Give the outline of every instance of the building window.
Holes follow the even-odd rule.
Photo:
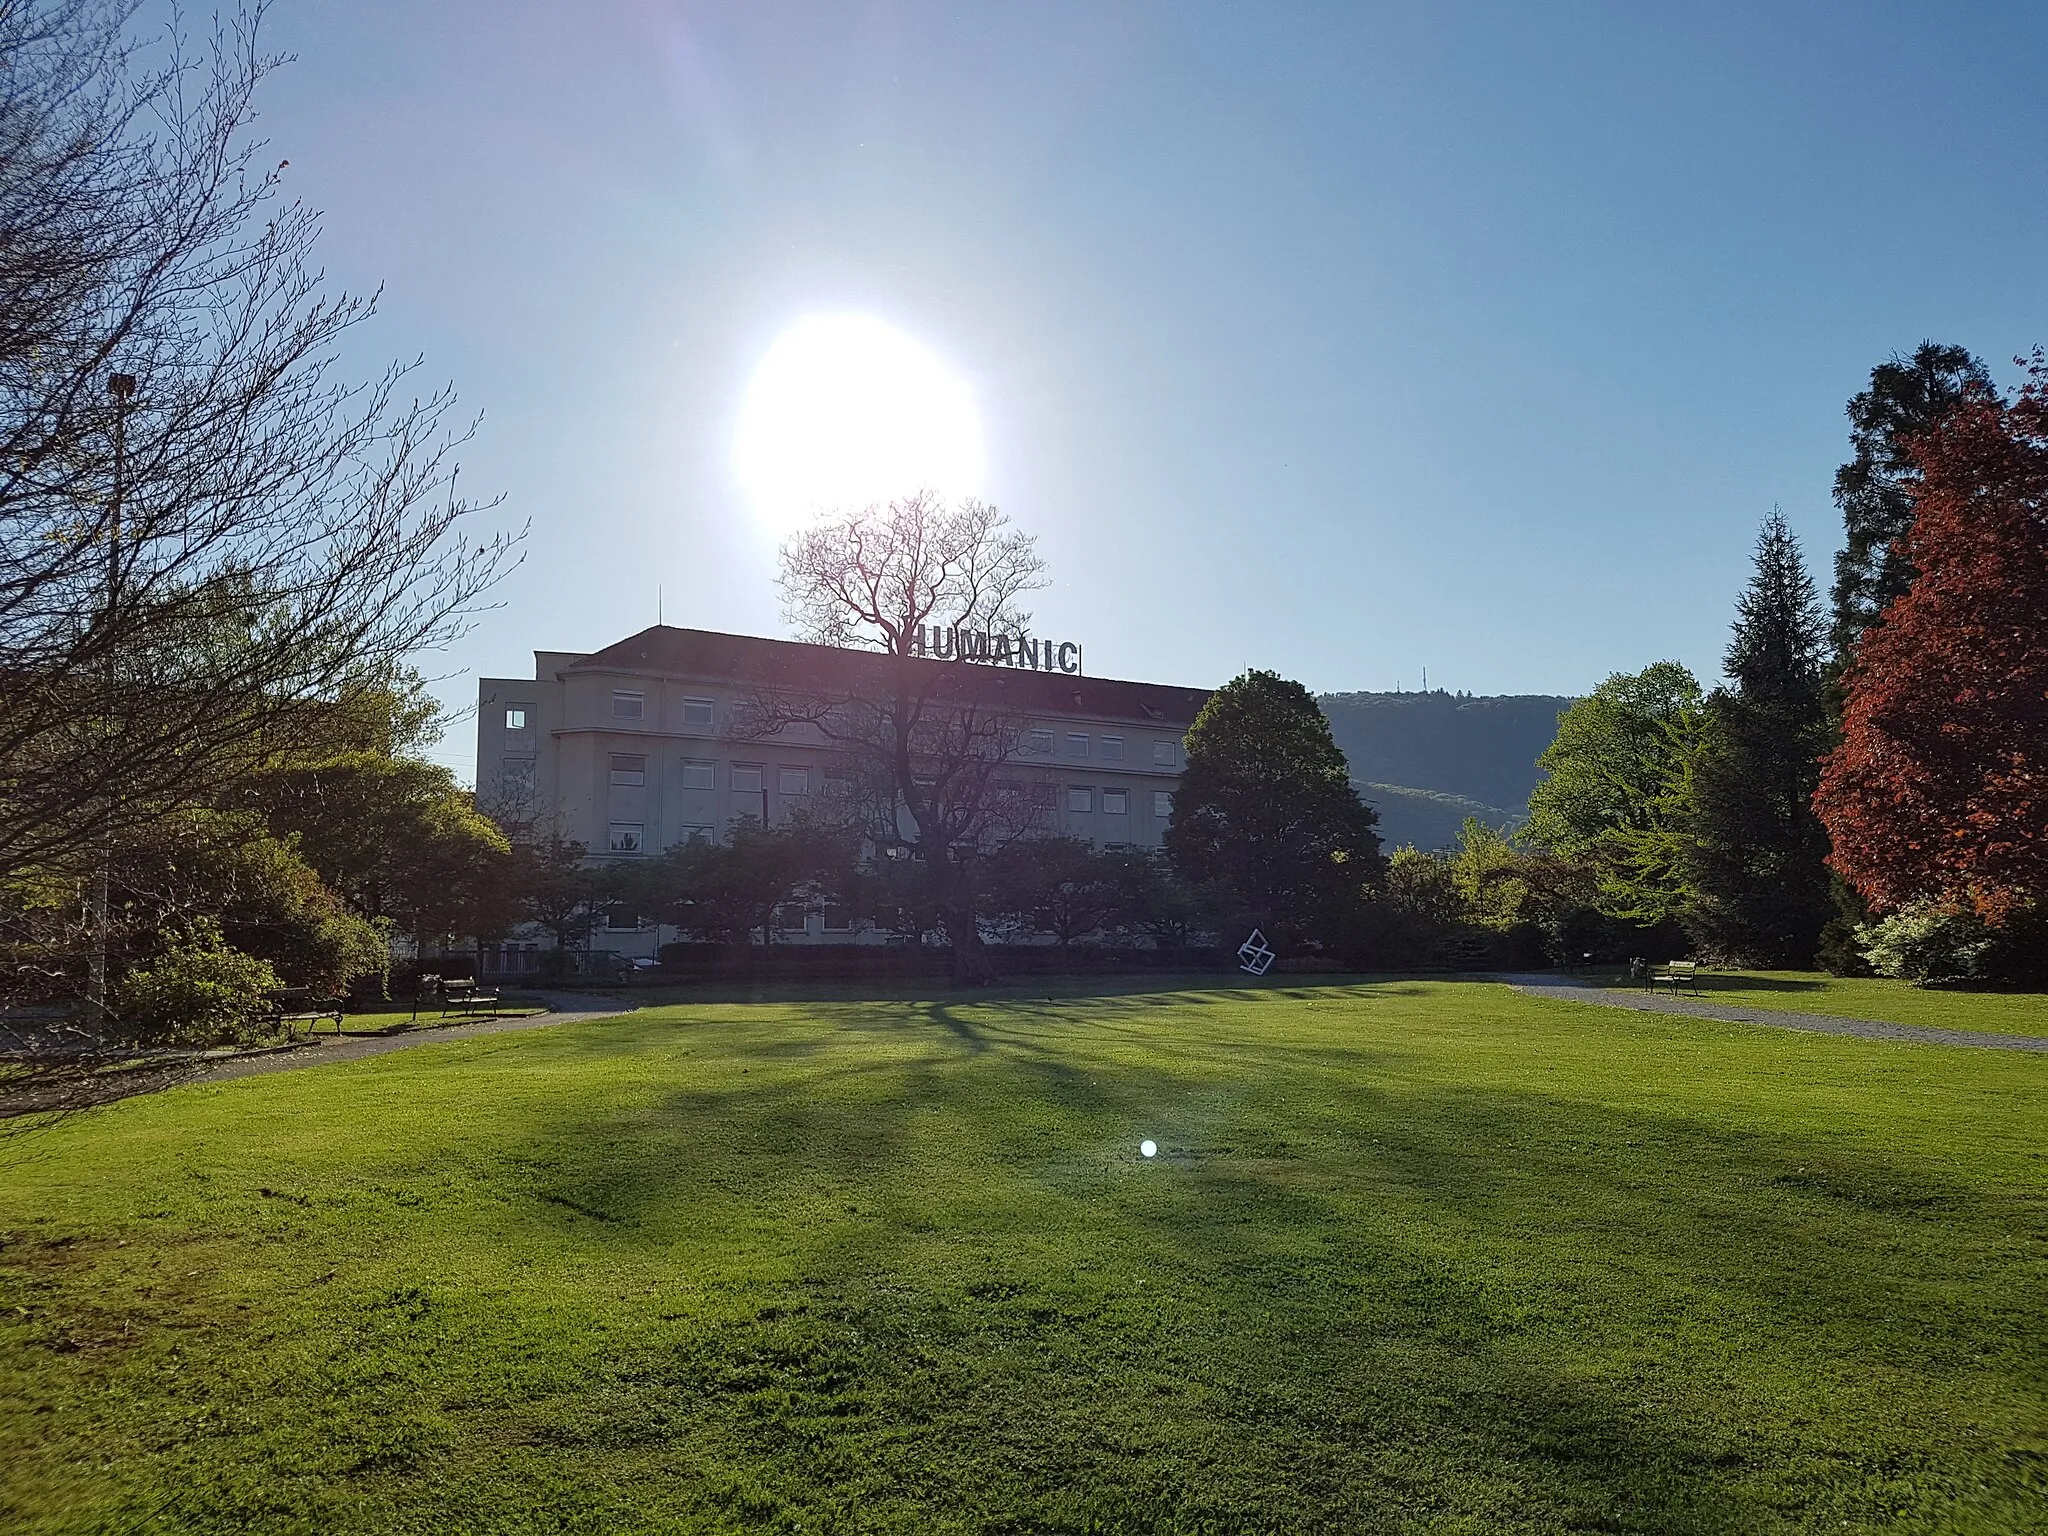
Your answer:
[[[799,904],[789,904],[777,910],[776,924],[779,931],[791,934],[801,934],[807,932],[809,914],[806,908]]]
[[[612,714],[615,719],[639,721],[645,718],[645,695],[636,691],[615,690],[612,695]]]
[[[777,786],[779,796],[808,796],[808,772],[805,768],[783,766],[778,768]]]
[[[852,931],[853,924],[851,911],[843,906],[828,904],[823,907],[823,928],[827,933]]]
[[[1029,804],[1036,810],[1050,811],[1056,808],[1057,798],[1056,786],[1048,782],[1034,782],[1027,786]]]
[[[1071,813],[1084,814],[1093,812],[1093,789],[1088,787],[1069,787],[1067,791],[1067,810]]]
[[[614,786],[638,787],[645,785],[647,758],[642,754],[613,753],[609,755],[609,781]]]
[[[736,764],[730,769],[731,787],[735,794],[748,793],[758,794],[764,791],[764,768],[760,765]]]
[[[1066,753],[1071,759],[1086,759],[1089,755],[1090,737],[1085,733],[1068,733],[1066,737]]]
[[[505,711],[505,729],[509,731],[522,731],[528,728],[530,705],[508,705]]]
[[[700,838],[707,842],[713,841],[713,828],[707,825],[691,824],[683,824],[677,828],[677,841],[684,845]]]
[[[608,931],[617,932],[638,932],[644,926],[641,917],[628,905],[621,903],[613,903],[607,908],[605,925]]]
[[[501,787],[507,795],[523,795],[532,793],[535,788],[535,760],[531,757],[509,757],[502,760]]]
[[[1124,756],[1124,739],[1119,736],[1107,736],[1101,737],[1100,748],[1100,757],[1106,761],[1121,761]]]
[[[1153,797],[1154,811],[1155,816],[1161,818],[1170,817],[1172,810],[1172,796],[1171,791],[1154,791]]]
[[[1177,762],[1176,745],[1170,741],[1154,741],[1152,748],[1152,762],[1158,766],[1175,766]]]
[[[1122,815],[1128,813],[1128,790],[1117,788],[1105,788],[1102,792],[1102,810],[1107,814]]]
[[[682,723],[685,727],[710,728],[715,724],[715,701],[707,698],[685,698],[682,702]]]
[[[607,851],[616,854],[637,854],[644,851],[644,824],[615,822],[609,824]]]
[[[1050,756],[1054,749],[1054,733],[1048,729],[1032,729],[1027,734],[1025,740],[1025,750],[1028,755],[1043,756]]]
[[[715,765],[710,761],[685,759],[682,763],[682,788],[692,790],[711,790],[715,788]]]

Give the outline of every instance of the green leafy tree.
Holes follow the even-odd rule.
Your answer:
[[[275,837],[256,813],[188,810],[138,830],[115,849],[108,868],[109,904],[105,939],[110,979],[157,965],[168,943],[202,930],[220,933],[230,948],[272,966],[286,984],[309,987],[324,995],[340,992],[362,977],[381,974],[389,960],[383,929],[354,911],[318,877],[291,842]],[[0,886],[0,949],[5,951],[4,996],[11,1003],[67,1002],[101,931],[82,920],[76,879],[17,878]]]
[[[752,816],[736,819],[723,843],[699,837],[671,849],[647,868],[650,914],[694,937],[745,946],[758,935],[763,946],[773,945],[784,909],[840,896],[850,887],[856,837],[836,826],[799,817],[768,827]]]
[[[511,894],[512,852],[504,834],[440,765],[372,750],[354,750],[304,766],[280,770],[262,781],[259,798],[274,829],[295,839],[305,859],[363,916],[386,922],[413,942],[416,953],[455,936],[486,936],[501,932],[513,920]]]
[[[1060,835],[1023,838],[996,853],[990,864],[990,913],[1028,932],[1052,936],[1062,949],[1113,924],[1125,907],[1131,881],[1126,861],[1116,854],[1099,852],[1084,840]]]
[[[1711,694],[1691,782],[1692,805],[1683,867],[1694,895],[1685,920],[1705,950],[1738,962],[1782,966],[1811,965],[1822,928],[1835,912],[1826,862],[1830,842],[1812,804],[1829,735],[1823,688],[1824,622],[1814,584],[1783,516],[1774,511],[1759,536],[1752,580],[1741,597],[1725,664],[1731,685]]]
[[[1117,872],[1117,908],[1113,921],[1121,931],[1149,938],[1157,948],[1184,949],[1213,928],[1221,903],[1215,890],[1197,887],[1182,879],[1168,855],[1162,850],[1119,850],[1104,853]]]
[[[261,1036],[280,978],[268,963],[231,948],[211,918],[199,918],[184,932],[172,937],[149,966],[130,971],[117,994],[120,1016],[132,1031],[146,1039],[187,1044],[250,1043]]]
[[[916,945],[949,937],[946,927],[943,892],[924,862],[904,855],[909,851],[893,845],[885,845],[896,850],[894,856],[886,850],[857,872],[849,893],[850,903],[893,937]],[[977,877],[985,872],[985,868],[976,870]]]
[[[1661,661],[1635,674],[1614,674],[1560,715],[1557,737],[1537,761],[1547,775],[1532,794],[1525,839],[1568,863],[1584,867],[1592,876],[1598,910],[1609,916],[1653,924],[1683,913],[1690,897],[1684,871],[1693,764],[1704,720],[1702,693],[1696,678],[1679,662]]]
[[[1831,642],[1836,663],[1846,663],[1863,632],[1911,585],[1916,570],[1899,545],[1912,528],[1920,471],[1913,454],[1914,441],[1938,424],[1971,388],[1988,389],[1992,383],[1982,363],[1963,347],[1926,341],[1909,358],[1896,355],[1872,370],[1869,386],[1848,403],[1854,457],[1836,471],[1834,497],[1844,517],[1845,545],[1836,557]]]
[[[542,928],[553,938],[558,949],[565,951],[581,948],[602,916],[609,893],[602,889],[594,871],[587,866],[587,845],[552,832],[514,846],[509,886],[515,916]]]
[[[1344,943],[1368,890],[1384,873],[1374,811],[1361,801],[1350,779],[1348,765],[1313,697],[1299,683],[1252,669],[1213,693],[1185,737],[1186,765],[1165,835],[1165,847],[1181,876],[1195,886],[1214,885],[1244,911],[1270,917],[1276,926],[1327,944]]]

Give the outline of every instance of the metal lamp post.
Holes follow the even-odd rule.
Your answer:
[[[121,580],[122,505],[125,486],[125,420],[138,383],[132,374],[114,373],[108,378],[108,391],[114,402],[113,442],[114,446],[113,480],[109,504],[106,609],[109,637],[104,665],[107,706],[107,748],[112,751],[112,696],[117,680],[111,635],[117,622]],[[89,959],[88,1000],[96,1035],[104,1039],[111,1016],[106,996],[110,929],[110,888],[111,825],[102,828],[91,893],[92,946]]]

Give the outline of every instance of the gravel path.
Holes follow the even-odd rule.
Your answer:
[[[1530,995],[1560,997],[1596,1005],[1863,1038],[2048,1053],[2048,1038],[1917,1026],[1820,1014],[1718,1004],[1695,998],[1601,987],[1553,975],[1523,974],[1504,978],[1516,990]]]
[[[414,1046],[622,1015],[639,1006],[614,999],[585,995],[533,993],[549,1005],[549,1012],[529,1016],[500,1018],[389,1034],[321,1036],[292,1050],[225,1059],[217,1066],[194,1074],[183,1081],[214,1082],[371,1057]]]

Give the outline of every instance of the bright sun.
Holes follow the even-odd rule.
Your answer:
[[[851,314],[810,317],[793,324],[773,343],[754,374],[741,409],[735,447],[736,475],[763,518],[779,531],[795,526],[821,509],[859,506],[928,488],[950,496],[979,493],[983,471],[981,426],[969,388],[938,357],[890,325],[871,317]]]

